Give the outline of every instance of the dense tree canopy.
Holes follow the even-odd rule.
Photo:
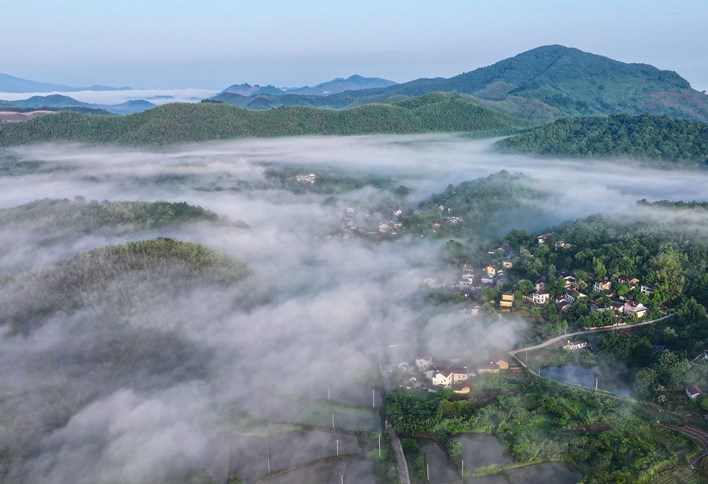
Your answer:
[[[0,123],[0,146],[6,146],[55,141],[141,145],[167,144],[194,141],[226,139],[245,137],[274,137],[278,136],[384,134],[463,131],[487,134],[509,133],[524,127],[526,123],[482,107],[458,95],[450,94],[428,94],[421,99],[389,104],[372,104],[339,111],[306,107],[286,107],[263,111],[252,111],[220,103],[180,104],[168,104],[140,113],[123,117],[86,115],[75,113],[60,113],[17,123]]]
[[[642,116],[615,115],[607,117],[583,117],[562,119],[527,133],[506,139],[497,143],[497,148],[503,151],[533,153],[543,155],[606,158],[626,157],[669,162],[678,162],[695,166],[708,167],[708,124],[700,122],[673,119],[667,116],[640,115]]]

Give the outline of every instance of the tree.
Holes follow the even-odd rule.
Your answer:
[[[668,388],[675,391],[681,390],[691,366],[688,360],[681,357],[678,353],[668,350],[663,350],[660,355],[655,366],[658,378],[658,380]]]
[[[689,322],[695,322],[700,321],[706,318],[706,308],[700,304],[692,297],[682,302],[677,309],[678,316],[684,321]]]
[[[595,257],[593,259],[593,269],[597,278],[604,278],[607,274],[607,270],[604,263],[599,259]]]
[[[650,262],[651,271],[649,274],[649,278],[656,286],[654,297],[658,305],[665,302],[677,300],[683,293],[685,282],[681,260],[681,255],[674,247],[670,247],[657,254]]]
[[[515,285],[515,290],[520,292],[524,295],[530,294],[534,292],[535,288],[534,284],[530,280],[524,279],[520,279]]]

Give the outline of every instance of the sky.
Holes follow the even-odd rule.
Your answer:
[[[199,88],[218,89],[244,82],[291,87],[309,85],[354,74],[387,78],[399,82],[425,77],[449,77],[481,67],[541,45],[560,44],[627,62],[641,62],[677,72],[699,90],[708,89],[708,34],[708,2],[700,0],[613,0],[530,2],[526,0],[435,1],[401,0],[344,2],[288,0],[207,0],[200,2],[181,0],[124,0],[118,3],[104,0],[22,0],[2,0],[3,27],[0,31],[0,71],[28,79],[74,85],[107,84],[149,89],[166,88]]]

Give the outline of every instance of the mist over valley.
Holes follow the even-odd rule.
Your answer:
[[[163,482],[204,471],[219,482],[234,473],[254,482],[272,472],[334,455],[336,439],[341,452],[364,455],[375,450],[381,402],[377,370],[422,355],[482,362],[526,339],[530,321],[484,311],[471,317],[466,303],[430,305],[422,281],[429,277],[454,280],[456,271],[440,255],[452,232],[441,237],[427,225],[422,231],[401,226],[393,233],[380,225],[417,214],[426,200],[469,181],[525,187],[544,196],[525,198],[536,218],[521,218],[507,207],[485,220],[494,227],[462,225],[469,240],[488,244],[515,227],[533,232],[600,211],[632,218],[637,200],[704,200],[705,172],[640,168],[632,162],[614,163],[585,160],[549,160],[494,153],[491,141],[473,140],[461,135],[422,135],[418,136],[313,137],[210,143],[155,150],[46,145],[5,150],[0,181],[0,238],[5,249],[0,259],[2,314],[2,432],[0,437],[3,482]],[[337,461],[337,471],[374,479],[374,461]],[[217,275],[231,265],[239,268],[237,277]],[[331,418],[336,420],[334,433],[327,432]],[[648,206],[643,217],[659,212]],[[473,215],[450,211],[448,217]]]
[[[695,483],[708,482],[708,66],[704,52],[708,7],[696,2],[646,3],[639,9],[627,2],[477,2],[310,4],[294,2],[210,2],[195,7],[184,2],[4,2],[0,81],[0,484],[276,484]]]

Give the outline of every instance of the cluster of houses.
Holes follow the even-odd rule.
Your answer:
[[[615,311],[621,318],[630,317],[641,319],[646,315],[648,308],[639,302],[627,300],[624,296],[611,300],[609,306],[602,305],[602,300],[606,297],[614,298],[616,294],[612,291],[612,282],[606,277],[593,281],[592,290],[600,294],[589,303],[590,311]],[[564,282],[565,293],[554,298],[553,301],[562,312],[568,311],[577,300],[588,297],[576,288],[576,275],[564,269],[557,274]],[[537,306],[543,306],[549,303],[552,299],[548,289],[546,277],[542,276],[535,281],[534,293],[523,296],[525,300]],[[638,278],[622,275],[617,280],[619,284],[625,285],[631,289],[639,288],[641,293],[650,296],[654,290],[651,286],[640,285]],[[514,306],[515,294],[511,292],[504,292],[500,297],[498,304],[501,309],[508,311]]]
[[[556,240],[553,244],[554,249],[559,250],[566,250],[572,248],[572,245],[562,240]],[[537,236],[537,241],[539,245],[544,245],[556,234],[552,233],[545,233]]]
[[[403,362],[398,365],[399,370],[403,372],[406,389],[422,389],[427,388],[430,392],[442,388],[448,388],[459,394],[468,394],[471,390],[471,379],[479,374],[492,373],[499,373],[500,371],[521,368],[511,367],[508,358],[500,356],[493,357],[490,362],[476,366],[474,370],[466,366],[462,367],[434,360],[430,355],[420,355],[415,358],[414,365],[410,365],[408,362]]]
[[[605,277],[594,282],[592,287],[593,291],[603,293],[600,297],[596,298],[591,302],[590,307],[591,311],[613,311],[619,314],[620,317],[633,317],[639,319],[645,317],[648,308],[642,304],[636,301],[627,300],[624,296],[617,296],[613,290],[611,281]],[[631,289],[639,288],[641,293],[650,296],[654,290],[651,286],[640,285],[637,278],[625,275],[622,275],[617,278],[618,284],[625,285]],[[603,306],[600,301],[605,296],[611,298],[609,306]]]
[[[312,185],[316,182],[317,178],[316,174],[312,173],[308,174],[300,174],[295,176],[295,180],[298,182],[303,183],[308,183]]]
[[[437,229],[441,228],[443,224],[446,224],[455,226],[460,225],[464,223],[464,218],[460,216],[454,216],[450,215],[452,212],[452,208],[446,208],[442,205],[439,205],[438,208],[442,214],[447,214],[447,216],[443,215],[443,223],[437,222],[430,223],[430,227],[433,233],[437,232]]]
[[[512,253],[508,246],[504,245],[499,247],[488,250],[488,254],[496,259],[496,262],[490,263],[476,268],[469,265],[462,265],[461,270],[460,277],[456,283],[456,288],[464,293],[473,292],[478,291],[485,287],[492,287],[500,283],[506,282],[508,278],[506,271],[512,268],[513,264],[511,258]]]
[[[468,296],[477,292],[486,287],[492,287],[507,280],[506,270],[511,268],[512,264],[511,260],[506,259],[500,264],[489,264],[476,268],[466,264],[462,266],[457,280],[443,282],[433,277],[424,278],[423,283],[431,289],[446,289],[449,291],[459,292]]]
[[[335,235],[326,237],[327,238],[341,238],[348,239],[352,234],[355,236],[397,236],[402,228],[404,224],[396,219],[403,212],[399,209],[393,212],[393,219],[388,219],[380,220],[373,225],[369,221],[364,224],[357,223],[357,215],[356,210],[352,207],[348,207],[345,212],[340,232]],[[297,181],[310,182],[304,179]],[[369,217],[368,213],[365,217]]]
[[[567,271],[560,271],[559,276],[563,279],[566,292],[562,295],[555,298],[554,301],[561,311],[566,311],[579,299],[587,296],[575,289],[575,275]],[[547,280],[545,276],[541,276],[535,281],[533,294],[523,296],[525,300],[537,306],[543,306],[547,304],[551,301],[551,295],[548,290]],[[506,292],[501,295],[499,302],[499,306],[504,310],[508,310],[513,307],[515,296],[513,292]]]

